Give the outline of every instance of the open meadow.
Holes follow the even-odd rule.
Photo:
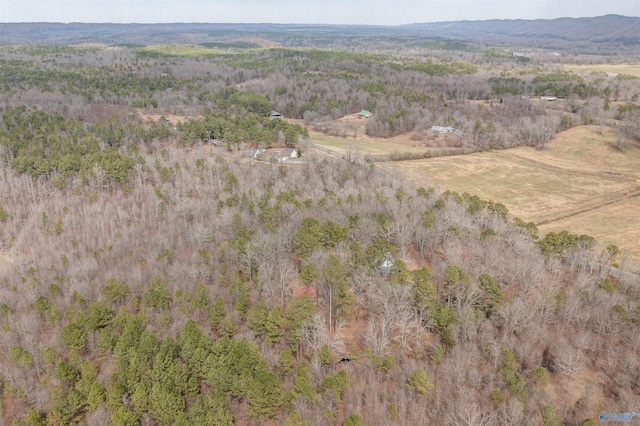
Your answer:
[[[636,259],[640,259],[639,229],[637,213],[640,206],[640,147],[635,146],[622,151],[615,148],[615,136],[612,132],[600,135],[598,126],[581,126],[557,135],[543,150],[523,147],[502,151],[477,153],[463,156],[445,157],[415,161],[385,163],[383,167],[398,170],[409,179],[419,185],[423,185],[430,180],[441,188],[474,194],[506,205],[512,214],[526,220],[539,224],[542,232],[566,230],[576,233],[594,236],[603,244],[616,244]]]
[[[542,232],[567,230],[573,233],[595,236],[601,244],[616,244],[635,260],[640,259],[640,231],[637,218],[640,202],[640,149],[637,145],[618,150],[615,132],[607,130],[601,135],[599,126],[579,126],[559,134],[541,150],[528,147],[520,147],[506,150],[481,152],[470,154],[405,161],[379,163],[381,167],[401,174],[417,186],[435,186],[442,190],[450,190],[478,195],[482,198],[505,204],[513,215],[538,224]],[[402,149],[390,141],[385,144],[376,141],[348,142],[343,139],[331,137],[314,137],[314,142],[332,148],[344,148],[348,143],[359,148],[362,155],[383,153]]]
[[[392,138],[392,140],[386,140],[382,138],[359,137],[357,138],[345,138],[312,132],[310,132],[309,140],[313,143],[331,150],[340,155],[345,155],[350,151],[353,155],[368,156],[388,156],[393,154],[426,155],[429,153],[434,156],[441,155],[440,153],[444,151],[455,151],[455,148],[425,147],[416,142],[412,144],[410,139],[405,136]]]
[[[600,73],[619,74],[632,76],[640,78],[640,64],[601,64],[579,65],[572,64],[570,65],[564,65],[563,68],[569,70],[580,73]]]

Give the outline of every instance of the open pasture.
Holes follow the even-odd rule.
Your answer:
[[[640,266],[640,196],[635,196],[606,206],[575,215],[539,226],[541,234],[552,231],[571,230],[593,236],[600,242],[615,244],[625,252],[628,257],[633,260],[634,265]]]
[[[598,126],[581,126],[559,134],[542,150],[524,147],[501,151],[483,152],[465,155],[389,163],[383,163],[382,167],[400,172],[417,186],[435,185],[442,190],[447,189],[474,194],[487,199],[505,204],[513,215],[539,224],[542,232],[565,230],[575,233],[592,235],[604,244],[616,244],[635,258],[640,259],[640,220],[638,214],[640,210],[640,145],[633,145],[621,151],[616,148],[616,135],[609,131],[600,134]]]
[[[580,73],[597,73],[620,74],[634,76],[640,78],[640,64],[600,64],[578,65],[564,65],[563,68],[567,70],[571,70]]]
[[[398,152],[404,153],[417,154],[425,153],[435,149],[419,146],[417,142],[413,146],[405,140],[401,141],[393,140],[377,139],[366,137],[360,137],[356,139],[350,138],[345,138],[315,133],[310,133],[309,141],[313,143],[334,151],[344,156],[349,151],[355,154],[363,156],[370,155],[386,155]]]

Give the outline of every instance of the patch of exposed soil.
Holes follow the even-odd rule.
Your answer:
[[[2,273],[6,271],[9,267],[9,266],[13,264],[13,259],[3,254],[0,254],[0,273]]]
[[[346,325],[341,330],[341,335],[345,345],[346,351],[344,355],[349,357],[356,356],[360,352],[359,347],[359,342],[366,330],[368,325],[368,321],[362,318],[363,314],[361,311],[359,320],[354,320],[348,321]]]

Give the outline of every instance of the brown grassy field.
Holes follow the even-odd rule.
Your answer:
[[[484,152],[464,155],[398,162],[380,163],[380,167],[402,174],[417,186],[433,185],[442,190],[447,189],[474,194],[484,198],[505,204],[513,215],[538,223],[542,232],[565,230],[575,233],[592,235],[604,244],[616,244],[636,260],[640,260],[640,176],[640,145],[633,145],[623,151],[617,150],[615,132],[608,130],[601,134],[599,126],[580,126],[559,134],[542,150],[524,147],[501,151]],[[361,153],[381,154],[396,151],[408,152],[412,147],[392,141],[367,140],[363,138],[357,140],[317,135],[312,135],[314,142],[342,152],[350,145],[357,146]]]
[[[597,126],[581,126],[559,134],[542,151],[524,147],[502,151],[477,153],[468,155],[383,164],[384,168],[398,170],[417,185],[425,185],[429,182],[441,188],[470,193],[505,204],[513,215],[538,223],[542,232],[565,230],[592,235],[604,244],[616,244],[636,259],[640,259],[640,196],[640,147],[636,145],[622,151],[615,148],[615,135],[612,131],[601,135]]]
[[[460,156],[402,162],[386,163],[383,167],[400,170],[407,178],[418,185],[423,186],[429,181],[443,189],[449,189],[478,195],[483,198],[504,203],[513,214],[529,221],[540,222],[552,220],[582,210],[586,204],[601,203],[614,200],[633,189],[634,185],[628,182],[608,179],[590,175],[582,175],[567,171],[546,168],[542,165],[530,162],[517,154],[524,149],[520,148],[504,152],[487,152]]]
[[[594,64],[592,65],[564,65],[563,68],[567,70],[571,70],[580,73],[603,72],[613,74],[625,74],[640,77],[640,64]]]
[[[381,155],[390,154],[395,152],[424,153],[430,149],[418,146],[412,146],[409,144],[402,144],[396,141],[363,137],[355,139],[351,138],[343,138],[314,132],[310,132],[310,142],[323,146],[341,154],[345,154],[350,149],[362,155],[370,154],[371,155]]]
[[[640,197],[636,196],[625,200],[580,214],[539,226],[541,233],[566,229],[593,236],[600,242],[616,244],[625,251],[635,264],[640,266]]]

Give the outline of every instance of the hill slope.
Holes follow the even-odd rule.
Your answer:
[[[558,40],[571,41],[584,41],[597,43],[626,44],[638,45],[640,41],[640,18],[615,15],[608,15],[599,17],[579,18],[562,18],[550,20],[505,20],[465,21],[417,24],[410,26],[414,29],[425,33],[468,38],[485,37],[501,37]]]
[[[588,252],[575,245],[564,252],[565,257],[546,256],[524,230],[508,222],[499,206],[474,199],[414,189],[376,168],[306,156],[306,167],[252,163],[213,153],[207,145],[185,150],[166,143],[161,153],[139,149],[144,166],[124,190],[92,184],[64,192],[9,171],[0,185],[0,198],[10,211],[2,225],[12,263],[0,273],[0,350],[9,355],[0,359],[2,424],[74,424],[282,424],[299,416],[310,425],[338,424],[357,415],[364,424],[437,424],[475,419],[486,424],[539,424],[553,419],[576,425],[604,410],[623,412],[639,398],[638,358],[634,355],[640,334],[637,281],[599,283],[603,277],[590,268]],[[375,268],[390,252],[397,259],[387,275]]]
[[[210,43],[238,38],[257,37],[292,46],[313,41],[325,44],[332,39],[348,40],[352,43],[358,38],[395,37],[397,41],[415,41],[415,37],[439,38],[516,43],[535,43],[548,46],[566,46],[576,42],[599,45],[636,47],[640,45],[640,18],[615,15],[584,18],[564,18],[549,20],[500,20],[424,23],[400,26],[255,24],[183,24],[177,23],[157,24],[9,23],[0,24],[0,44],[33,43],[74,44],[83,43],[132,44],[176,43]]]

